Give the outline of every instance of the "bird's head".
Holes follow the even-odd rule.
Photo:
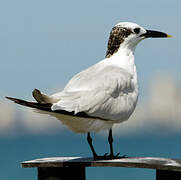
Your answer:
[[[128,22],[122,22],[120,23],[119,23],[113,27],[111,32],[110,33],[109,41],[108,42],[108,46],[107,50],[106,57],[110,57],[111,56],[119,50],[119,48],[129,48],[133,50],[134,50],[137,44],[142,40],[146,38],[165,38],[170,37],[172,36],[165,33],[157,31],[147,30],[137,24]]]

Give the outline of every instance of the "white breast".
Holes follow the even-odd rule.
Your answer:
[[[81,119],[80,121],[76,120],[78,118],[63,118],[62,122],[67,125],[74,131],[81,132],[100,131],[98,130],[110,128],[114,123],[119,123],[127,120],[134,110],[137,102],[138,94],[138,87],[137,78],[136,67],[134,63],[134,57],[132,51],[124,50],[120,51],[120,50],[109,58],[103,60],[91,67],[79,73],[72,78],[62,92],[53,95],[51,96],[55,98],[60,100],[52,105],[52,111],[59,110],[63,110],[76,113],[75,115],[80,112],[84,112],[91,118],[85,120]],[[87,126],[84,124],[90,124]],[[94,117],[93,119],[90,117]]]

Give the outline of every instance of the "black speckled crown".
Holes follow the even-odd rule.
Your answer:
[[[106,57],[107,58],[111,57],[113,54],[117,52],[119,48],[121,43],[123,43],[125,38],[129,36],[132,32],[132,30],[131,29],[119,26],[115,26],[114,28],[113,26],[111,33],[110,31],[110,35],[107,48]]]

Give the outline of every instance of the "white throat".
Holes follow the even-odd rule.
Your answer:
[[[134,60],[134,53],[135,47],[133,48],[129,48],[125,46],[120,46],[119,50],[110,57],[109,60],[113,64],[124,69],[131,74],[134,75],[136,74],[136,68]]]

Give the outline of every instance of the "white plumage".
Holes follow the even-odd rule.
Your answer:
[[[79,133],[88,133],[87,139],[95,160],[96,159],[103,158],[97,155],[93,147],[90,132],[96,132],[102,130],[109,129],[109,134],[108,139],[110,147],[110,155],[104,157],[109,159],[118,157],[118,155],[115,156],[113,152],[113,145],[112,128],[113,124],[122,122],[128,120],[128,119],[135,109],[138,97],[138,85],[136,68],[134,60],[134,52],[137,44],[142,40],[146,38],[152,37],[156,38],[161,37],[172,37],[166,33],[155,31],[147,30],[134,23],[123,22],[125,23],[120,23],[113,27],[109,37],[108,46],[106,54],[106,58],[76,75],[69,81],[64,90],[50,96],[46,95],[35,89],[33,92],[33,96],[37,102],[30,102],[15,98],[7,97],[9,99],[19,104],[35,108],[38,113],[48,114],[55,117],[60,120],[73,131]]]
[[[101,119],[105,119],[101,124],[107,126],[106,120],[110,120],[114,122],[111,123],[118,123],[127,120],[133,111],[135,107],[137,101],[138,93],[138,86],[137,81],[136,68],[134,64],[134,59],[133,52],[127,49],[124,54],[122,51],[121,54],[115,57],[107,58],[74,76],[69,82],[63,91],[51,96],[52,97],[60,100],[52,105],[52,111],[59,110],[65,110],[70,112],[74,111],[76,115],[79,112],[84,112],[90,116],[96,117]],[[95,131],[97,131],[98,122],[95,122],[95,126]],[[125,70],[127,66],[131,70]],[[89,128],[86,128],[86,131],[89,132]],[[94,130],[91,126],[91,131]],[[125,66],[122,65],[123,61]],[[128,56],[128,51],[130,52]],[[120,60],[122,63],[119,63]]]
[[[70,112],[74,111],[75,115],[79,112],[84,112],[91,117],[97,117],[98,121],[97,119],[91,119],[91,123],[87,120],[85,118],[78,122],[76,126],[71,127],[71,119],[67,119],[68,123],[63,122],[69,126],[73,131],[78,132],[85,132],[98,131],[104,129],[110,129],[114,123],[119,123],[127,120],[134,110],[137,102],[138,94],[138,87],[136,67],[134,61],[134,52],[136,44],[142,39],[142,37],[133,42],[135,43],[128,46],[129,38],[120,45],[119,50],[110,57],[105,59],[83,71],[74,76],[68,83],[62,92],[56,93],[50,97],[57,99],[58,101],[51,107],[53,111],[58,110],[65,110]],[[128,23],[133,29],[139,25],[132,23]],[[92,124],[89,126],[85,126],[85,120],[86,124]],[[143,33],[147,32],[143,28]],[[62,120],[62,117],[58,118],[58,119]],[[116,25],[120,26],[121,24]],[[99,120],[100,119],[105,119],[103,120]]]

